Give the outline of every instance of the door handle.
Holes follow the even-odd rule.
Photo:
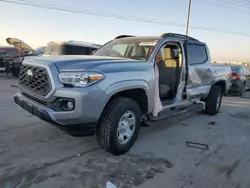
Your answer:
[[[211,69],[207,69],[206,68],[205,73],[211,73],[213,71]]]

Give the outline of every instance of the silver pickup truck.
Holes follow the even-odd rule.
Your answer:
[[[228,87],[225,75],[220,75],[213,70],[207,45],[194,38],[174,33],[166,33],[156,37],[137,37],[125,35],[119,36],[101,47],[90,56],[73,56],[39,57],[25,60],[22,66],[19,79],[20,92],[14,96],[15,103],[39,118],[56,126],[72,135],[80,135],[84,133],[96,133],[98,144],[112,154],[119,155],[124,153],[132,147],[137,138],[142,123],[149,121],[156,121],[205,106],[205,113],[212,115],[217,114],[220,108],[223,93],[227,93]]]

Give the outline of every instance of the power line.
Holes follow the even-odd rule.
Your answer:
[[[250,1],[244,0],[235,0],[233,1],[245,3],[250,3]]]
[[[215,29],[202,27],[196,26],[190,26],[191,28],[199,30],[207,31],[216,32],[229,34],[238,35],[245,36],[249,37],[250,35],[250,34],[240,33],[239,33],[236,31],[227,30],[221,29]]]
[[[169,22],[158,20],[149,19],[137,17],[134,17],[126,15],[111,14],[111,13],[96,11],[84,10],[66,7],[49,4],[34,2],[35,1],[21,0],[19,2],[10,0],[0,0],[0,2],[10,3],[15,4],[30,6],[35,7],[46,9],[49,9],[61,11],[74,13],[91,15],[94,16],[108,17],[113,18],[127,20],[141,22],[156,24],[163,25],[169,25],[179,27],[184,27],[187,25],[178,23],[173,22]],[[206,31],[217,32],[229,34],[239,35],[243,36],[250,37],[250,34],[244,33],[240,33],[236,31],[227,30],[223,29],[215,28],[209,28],[197,25],[192,25],[188,27],[195,29]]]
[[[235,8],[226,6],[219,3],[209,1],[203,0],[199,0],[199,1],[209,4],[216,6],[222,7],[223,8],[232,10],[241,12],[242,13],[250,14],[250,12],[249,11],[245,11],[240,9]]]
[[[230,0],[228,1],[233,1],[232,3],[225,0],[213,0],[224,3],[223,2],[227,4],[233,4],[244,7],[249,6],[250,6],[250,1],[244,0]],[[45,6],[59,7],[65,9],[69,9],[69,8],[69,7],[62,6],[53,4],[43,3],[33,1],[25,0],[20,0],[18,1],[29,3],[33,3],[31,4],[37,5],[39,4]],[[128,15],[121,15],[113,14],[105,12],[98,11],[98,12],[87,10],[76,9],[79,11],[83,11],[90,12],[98,14],[107,14],[113,16],[121,16],[129,18],[144,19],[146,18],[135,17],[132,17]],[[201,1],[215,5],[218,5],[224,8],[226,8],[242,12],[240,9],[236,9],[231,7],[225,6],[222,5],[217,3],[209,2],[206,0],[199,0]],[[240,1],[245,1],[249,3],[249,4],[246,5],[234,3],[237,2],[237,1],[243,3]],[[183,24],[179,24],[174,22],[169,22],[167,23],[176,24],[178,26],[183,26]],[[155,20],[150,19],[150,21],[157,22],[161,22],[163,21]],[[245,13],[246,13],[250,14],[250,11],[242,11]],[[76,10],[75,8],[70,8],[71,9]]]
[[[234,5],[246,8],[250,6],[250,4],[242,4],[242,2],[234,1],[236,0],[232,1],[220,0],[216,0],[219,2],[222,2],[226,4]]]
[[[244,4],[250,5],[250,1],[246,1],[246,0],[229,0],[230,1],[230,4],[232,2],[233,3],[243,4],[244,5]],[[217,1],[221,1],[221,0],[217,0]],[[226,0],[223,0],[223,1],[226,1]],[[228,2],[228,1],[227,1]]]
[[[159,24],[166,25],[170,25],[178,27],[183,27],[186,25],[173,22],[169,22],[151,19],[147,19],[138,17],[133,17],[126,15],[121,15],[104,12],[96,11],[85,10],[79,9],[71,8],[60,6],[48,4],[38,4],[37,2],[33,2],[29,1],[30,3],[26,3],[27,1],[24,4],[24,0],[23,2],[19,2],[8,0],[0,0],[0,2],[3,2],[15,4],[24,5],[41,8],[46,9],[50,9],[55,10],[68,12],[75,13],[85,14],[95,16],[99,16],[115,18],[120,19],[135,21],[139,21],[149,23]]]

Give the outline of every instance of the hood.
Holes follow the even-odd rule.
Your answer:
[[[115,72],[132,71],[141,70],[141,68],[146,66],[141,66],[141,65],[146,62],[143,62],[136,60],[121,58],[112,57],[94,56],[88,56],[90,55],[82,56],[76,56],[66,55],[62,56],[49,56],[35,57],[35,59],[29,59],[33,61],[39,61],[43,63],[48,64],[52,63],[53,64],[57,67],[60,72],[65,71],[79,71],[88,69],[101,71],[104,72]]]
[[[15,38],[14,38],[8,37],[10,38],[6,38],[6,40],[9,45],[13,45],[15,47],[19,49],[26,54],[31,53],[35,53],[35,50],[32,48],[27,44],[19,39]]]

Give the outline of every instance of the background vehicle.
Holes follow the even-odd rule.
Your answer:
[[[227,86],[225,94],[228,94],[228,91],[231,89],[232,85],[231,80],[232,82],[232,72],[231,67],[227,66],[228,65],[221,64],[217,63],[219,64],[213,64],[214,69],[215,73],[217,73],[219,75],[225,75],[226,79],[226,86]]]
[[[39,55],[43,55],[46,48],[46,46],[41,46],[43,47],[39,47],[35,49],[36,53]]]
[[[0,46],[0,50],[2,51],[6,51],[6,55],[10,57],[20,56],[22,53],[20,49],[14,47],[6,46]]]
[[[39,55],[34,49],[27,44],[21,40],[16,38],[8,37],[10,38],[6,38],[6,42],[10,45],[14,46],[18,51],[19,53],[10,57],[9,54],[7,58],[5,58],[5,64],[7,64],[7,68],[9,72],[10,71],[13,76],[18,77],[19,75],[20,69],[22,62],[25,58],[32,57]]]
[[[21,49],[21,55],[24,56],[34,56],[38,55],[34,49],[27,44],[21,40],[16,38],[8,37],[10,38],[6,38],[6,42],[10,45],[13,45],[14,47],[19,49],[20,51]]]
[[[48,43],[43,55],[54,55],[52,56],[59,55],[88,55],[92,54],[92,52],[99,48],[101,45],[77,41],[63,41],[61,42],[50,42]]]
[[[7,54],[6,50],[1,50],[0,48],[0,71],[4,71],[5,69],[4,61],[3,61],[6,56],[7,56]]]
[[[44,56],[25,60],[22,66],[19,79],[19,84],[21,91],[14,96],[15,103],[32,114],[56,126],[72,135],[79,135],[83,131],[93,133],[96,129],[97,141],[101,147],[113,154],[119,155],[129,150],[133,145],[139,133],[141,122],[156,121],[189,111],[202,108],[205,101],[205,113],[212,115],[218,114],[221,105],[222,95],[227,90],[226,76],[215,71],[212,66],[209,51],[207,45],[194,38],[174,33],[167,33],[157,37],[134,37],[125,35],[119,36],[101,47],[91,56],[60,56],[56,57]]]
[[[0,69],[3,71],[11,72],[15,77],[16,75],[16,70],[12,65],[12,63],[9,63],[9,60],[14,59],[17,57],[20,57],[22,55],[22,51],[19,49],[14,47],[4,46],[0,46],[0,54],[1,52],[0,59]]]
[[[243,65],[236,65],[232,64],[228,66],[230,66],[232,71],[232,86],[231,90],[236,91],[237,91],[241,94],[239,95],[243,95],[244,91],[250,89],[250,73],[247,67]]]
[[[52,42],[48,43],[46,47],[43,46],[36,49],[34,49],[27,44],[21,40],[16,38],[7,38],[6,40],[8,44],[15,46],[20,51],[21,49],[21,54],[18,56],[6,58],[7,64],[11,65],[10,66],[10,69],[12,74],[17,77],[19,76],[20,68],[23,60],[33,57],[45,55],[47,56],[50,55],[54,56],[61,55],[89,55],[95,50],[101,46],[99,45],[88,43],[75,41],[61,42]]]

